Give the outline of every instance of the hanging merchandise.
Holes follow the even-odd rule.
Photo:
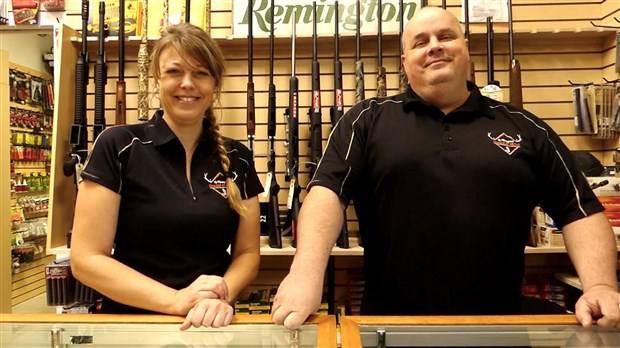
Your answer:
[[[13,17],[15,25],[28,24],[33,25],[38,24],[38,17],[39,1],[23,0],[13,0],[12,3],[13,13]]]

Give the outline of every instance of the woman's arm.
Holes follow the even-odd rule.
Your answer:
[[[235,240],[231,248],[232,258],[232,262],[224,276],[224,278],[228,286],[228,302],[232,305],[244,290],[256,276],[258,272],[260,261],[260,207],[258,197],[256,196],[243,201],[248,210],[246,214],[240,217],[239,224]]]

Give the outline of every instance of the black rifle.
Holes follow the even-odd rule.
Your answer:
[[[486,21],[487,25],[487,70],[488,84],[493,85],[500,86],[499,81],[494,79],[494,59],[493,54],[494,40],[493,25],[493,21],[492,17],[487,17]]]
[[[335,31],[334,38],[335,46],[334,50],[335,52],[334,75],[334,105],[330,110],[330,116],[333,129],[336,125],[344,113],[343,87],[342,76],[342,64],[339,58],[339,30],[338,1],[335,1]],[[342,248],[349,248],[348,227],[347,228],[346,210],[343,210],[343,219],[344,217],[342,228],[336,244]]]
[[[255,102],[253,76],[253,26],[252,9],[253,1],[249,1],[247,10],[248,22],[248,72],[247,95],[247,130],[248,146],[253,158],[254,151],[255,129]]]
[[[467,39],[468,51],[470,55],[469,69],[468,76],[468,80],[473,83],[475,83],[475,64],[471,56],[471,51],[469,23],[469,0],[464,0],[463,7],[464,5],[464,11],[465,35],[465,39]]]
[[[121,0],[119,3],[119,24],[118,39],[119,51],[118,74],[119,74],[116,86],[116,116],[115,123],[118,124],[126,124],[126,84],[124,79],[125,45],[125,1]]]
[[[361,58],[361,23],[360,17],[361,13],[360,8],[360,0],[356,0],[356,14],[357,12],[356,21],[356,61],[355,65],[356,71],[356,91],[355,89],[356,102],[360,102],[365,99],[364,72],[364,66],[363,62]]]
[[[312,73],[312,105],[310,108],[308,113],[310,121],[310,142],[309,144],[311,149],[310,158],[310,163],[306,166],[310,168],[310,180],[314,175],[315,170],[322,156],[322,121],[321,100],[320,77],[320,65],[318,60],[317,47],[318,36],[317,31],[316,6],[316,1],[313,1],[313,50]]]
[[[300,195],[300,187],[298,181],[299,159],[299,146],[298,91],[298,79],[295,75],[295,49],[296,31],[297,9],[295,9],[292,24],[292,52],[291,56],[292,66],[291,76],[289,86],[289,106],[285,112],[288,122],[288,128],[286,145],[287,149],[286,168],[285,181],[290,182],[287,206],[289,215],[292,240],[292,246],[296,248],[297,238],[297,224],[300,206],[299,193]]]
[[[403,0],[399,0],[399,5],[400,18],[399,27],[399,45],[400,49],[399,62],[399,90],[401,93],[406,91],[408,87],[408,79],[404,70],[404,66],[400,63],[400,59],[403,54],[404,46],[403,48],[402,40],[404,28],[404,19],[405,21],[404,11]]]
[[[268,108],[268,137],[269,155],[267,164],[268,170],[269,197],[267,217],[267,228],[268,232],[269,246],[273,248],[282,248],[281,228],[278,195],[280,188],[276,179],[276,157],[275,146],[276,124],[276,90],[273,79],[274,77],[274,19],[273,10],[275,7],[274,0],[271,0],[271,5],[272,13],[270,21],[270,62]]]
[[[74,120],[70,130],[69,144],[71,147],[71,158],[63,166],[63,172],[65,176],[76,175],[76,182],[80,174],[79,169],[86,159],[87,147],[87,130],[86,103],[87,85],[89,81],[89,61],[87,45],[87,38],[89,10],[89,0],[83,0],[81,8],[82,26],[81,51],[77,60],[76,67],[75,90],[75,109]]]
[[[508,11],[509,33],[509,53],[510,59],[509,86],[510,94],[510,104],[519,108],[523,108],[522,86],[521,71],[520,62],[515,58],[514,53],[513,24],[512,15],[512,1],[508,0]]]
[[[104,130],[106,125],[105,116],[105,86],[107,83],[107,73],[105,49],[105,33],[106,29],[105,20],[105,1],[100,1],[99,4],[99,34],[98,32],[99,48],[95,69],[95,104],[93,134],[93,143],[100,133]]]
[[[387,95],[386,84],[386,70],[382,63],[382,1],[378,0],[377,9],[377,15],[378,29],[377,33],[378,41],[378,61],[377,84],[377,97],[384,97]]]
[[[185,21],[186,23],[190,23],[190,14],[191,0],[186,0],[185,3]]]

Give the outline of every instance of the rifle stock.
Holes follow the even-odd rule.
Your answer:
[[[276,179],[276,157],[275,146],[276,124],[276,89],[273,81],[274,75],[274,17],[273,14],[270,20],[270,59],[269,63],[270,67],[269,80],[268,109],[268,135],[269,147],[268,170],[269,196],[267,218],[268,242],[270,247],[275,248],[282,248],[281,228],[278,195],[280,188]],[[275,7],[274,0],[271,0],[271,5],[272,13]]]
[[[509,82],[510,98],[509,103],[514,106],[519,108],[523,108],[522,87],[520,62],[514,57],[513,21],[512,18],[512,1],[508,0],[508,10],[509,32],[509,49],[510,61]]]
[[[71,148],[70,159],[63,164],[63,175],[68,176],[76,175],[76,182],[80,174],[80,169],[86,158],[87,146],[87,130],[86,107],[86,89],[89,82],[88,72],[89,70],[89,59],[87,45],[87,32],[89,12],[89,0],[83,0],[81,8],[82,27],[81,32],[81,50],[76,65],[75,90],[75,109],[74,120],[70,130],[69,144]]]
[[[378,28],[377,32],[378,42],[378,58],[377,87],[377,97],[384,97],[387,95],[386,84],[386,70],[382,63],[382,1],[378,0],[377,9],[377,16]]]
[[[105,1],[99,1],[99,34],[98,38],[99,42],[99,49],[95,69],[95,104],[93,134],[93,143],[98,136],[105,128],[105,87],[107,83],[107,73],[105,47]]]
[[[116,115],[115,122],[117,125],[126,123],[126,83],[124,80],[124,65],[125,59],[124,55],[125,45],[125,27],[124,23],[125,13],[125,1],[121,0],[119,3],[119,30],[118,34],[119,56],[118,70],[119,76],[116,85]]]
[[[248,72],[247,95],[247,107],[246,120],[247,130],[248,146],[253,158],[254,154],[255,126],[255,108],[253,74],[253,28],[252,9],[253,1],[249,1],[247,10],[248,24]]]
[[[292,242],[292,246],[296,248],[297,236],[297,224],[300,206],[299,196],[300,192],[300,187],[298,182],[299,156],[299,132],[298,127],[299,123],[298,116],[298,79],[295,75],[295,50],[296,30],[297,8],[294,13],[292,36],[292,52],[291,57],[292,63],[291,76],[289,84],[289,106],[286,112],[288,120],[287,149],[286,170],[285,181],[290,182],[287,206],[289,211]]]
[[[356,74],[356,88],[355,92],[356,102],[360,102],[365,99],[364,69],[364,64],[361,58],[361,27],[360,12],[361,14],[360,5],[360,0],[356,0],[356,14],[357,12],[356,21],[356,60],[355,64]]]

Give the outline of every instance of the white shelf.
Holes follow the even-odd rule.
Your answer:
[[[260,251],[261,255],[266,256],[290,256],[295,255],[296,249],[291,246],[291,237],[282,237],[282,249],[275,248],[271,248],[268,244],[268,236],[261,236],[260,243]],[[349,238],[350,248],[346,249],[340,248],[334,245],[331,255],[336,256],[363,256],[363,247],[359,246],[357,238]]]

